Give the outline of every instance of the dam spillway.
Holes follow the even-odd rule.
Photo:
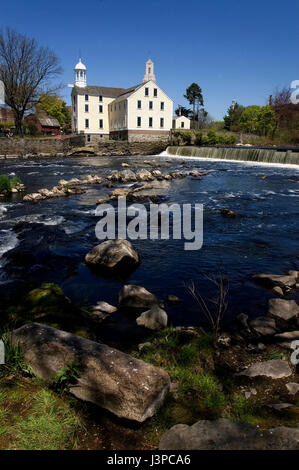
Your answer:
[[[168,155],[186,157],[194,157],[212,159],[217,159],[265,163],[282,164],[290,164],[299,165],[299,152],[295,152],[291,150],[248,148],[210,147],[184,146],[168,146],[167,151]]]

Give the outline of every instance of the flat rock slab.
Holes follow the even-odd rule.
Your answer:
[[[298,331],[283,332],[285,333],[276,334],[274,337],[274,338],[279,344],[281,346],[287,349],[293,349],[292,346],[293,341],[299,341],[299,331],[297,330]]]
[[[256,377],[265,376],[274,379],[278,379],[290,376],[293,372],[287,362],[279,359],[270,360],[256,363],[246,369],[238,374],[236,375],[242,376],[246,376],[252,378]]]
[[[247,423],[239,422],[233,422],[227,419],[220,419],[213,421],[203,420],[198,422],[191,426],[180,424],[173,427],[160,438],[159,450],[294,450],[299,449],[299,429],[295,428],[279,427],[263,431],[256,427]]]
[[[49,381],[64,367],[71,362],[75,361],[79,363],[79,371],[77,382],[70,387],[70,392],[79,399],[94,403],[108,410],[119,417],[142,422],[153,415],[162,403],[170,387],[170,379],[167,373],[160,369],[103,344],[97,343],[73,334],[44,325],[33,323],[22,326],[13,332],[13,340],[19,342],[23,350],[25,359],[29,362],[35,373],[44,380]]]
[[[271,404],[265,405],[268,407],[273,409],[277,411],[282,411],[290,408],[295,405],[288,403],[280,403],[276,404]]]
[[[295,300],[287,300],[276,298],[269,300],[269,306],[268,315],[277,318],[287,321],[297,318],[299,315],[299,306]]]

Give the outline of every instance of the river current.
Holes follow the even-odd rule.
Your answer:
[[[77,303],[93,304],[100,300],[116,305],[118,292],[125,283],[141,285],[165,301],[167,294],[175,294],[183,301],[178,305],[166,305],[170,325],[205,325],[204,315],[187,291],[187,287],[193,281],[201,294],[211,298],[215,295],[214,287],[205,277],[221,272],[227,281],[229,302],[224,321],[229,322],[240,312],[244,312],[252,318],[266,314],[268,299],[274,295],[253,282],[251,276],[257,272],[283,274],[292,269],[298,269],[299,167],[220,161],[164,155],[143,157],[80,157],[2,161],[0,174],[17,175],[25,185],[27,193],[56,185],[59,179],[68,179],[94,173],[104,177],[112,169],[120,169],[122,162],[130,163],[131,168],[152,168],[143,161],[153,160],[162,165],[162,171],[177,169],[199,169],[210,172],[200,180],[189,177],[172,181],[164,203],[200,203],[204,205],[204,217],[203,246],[199,251],[184,251],[184,240],[136,240],[132,242],[141,257],[141,264],[127,280],[105,279],[90,271],[84,262],[84,256],[93,246],[99,243],[95,236],[95,226],[98,220],[95,216],[96,200],[112,191],[102,185],[88,186],[85,194],[51,199],[34,204],[22,202],[22,196],[16,195],[6,200],[0,199],[0,295],[8,295],[12,286],[19,282],[57,282],[68,296]],[[113,344],[136,340],[139,336],[140,330],[134,319],[117,312],[101,329],[99,337]],[[224,218],[221,214],[222,208],[228,208],[244,216],[236,219]],[[20,253],[26,253],[25,261],[20,262]]]

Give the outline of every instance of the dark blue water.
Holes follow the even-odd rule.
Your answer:
[[[299,168],[193,159],[167,157],[114,157],[110,158],[78,157],[65,159],[27,160],[17,160],[1,163],[0,173],[17,175],[26,186],[27,192],[32,192],[42,187],[50,188],[62,178],[80,177],[92,173],[103,175],[115,168],[119,169],[124,161],[130,163],[132,168],[148,167],[143,161],[152,158],[163,164],[161,170],[199,168],[212,171],[201,180],[187,178],[172,181],[165,203],[204,203],[204,244],[200,251],[184,251],[184,240],[137,240],[133,242],[143,261],[126,282],[142,285],[163,300],[170,292],[183,299],[180,305],[166,307],[169,317],[169,323],[175,325],[205,325],[204,315],[187,291],[187,286],[193,281],[201,294],[213,299],[217,292],[205,276],[222,274],[227,280],[229,304],[224,320],[229,323],[237,313],[244,312],[254,317],[266,314],[268,299],[274,295],[254,283],[251,278],[252,274],[262,272],[282,274],[299,267],[298,251],[299,177]],[[90,304],[102,300],[116,305],[118,292],[125,282],[111,279],[104,279],[91,272],[84,264],[84,256],[97,242],[94,231],[97,219],[94,214],[96,199],[111,191],[102,185],[89,186],[86,194],[64,198],[57,198],[35,204],[24,203],[18,194],[9,200],[0,202],[0,257],[2,289],[13,280],[58,282],[66,294],[75,301]],[[133,319],[117,313],[112,321],[100,329],[99,336],[111,342],[121,342],[134,337],[140,331]],[[18,260],[15,266],[11,253],[23,251],[34,253],[34,260],[27,259],[24,267]],[[237,219],[225,219],[220,212],[222,208],[228,208],[245,216]],[[21,221],[27,222],[22,229],[16,224]]]

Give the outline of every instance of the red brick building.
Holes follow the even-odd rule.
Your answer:
[[[14,117],[13,112],[12,110],[8,108],[0,107],[0,123],[13,123],[14,121]]]

